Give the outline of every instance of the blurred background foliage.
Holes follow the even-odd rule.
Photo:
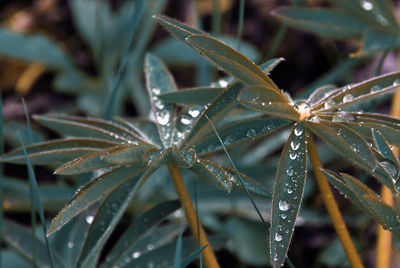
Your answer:
[[[8,1],[0,1],[0,85],[3,102],[5,152],[20,146],[17,133],[28,143],[28,134],[21,97],[25,99],[29,114],[40,114],[50,112],[103,117],[123,57],[122,53],[130,30],[132,12],[139,1],[121,0],[60,0]],[[286,20],[270,14],[286,15],[281,8],[296,5],[305,7],[334,8],[336,3],[321,0],[285,1],[246,0],[245,4],[244,23],[240,51],[258,64],[275,57],[286,58],[269,74],[276,84],[301,99],[320,86],[328,84],[342,85],[362,81],[375,75],[385,51],[378,51],[358,57],[348,57],[361,49],[361,39],[346,40],[320,35],[285,26]],[[236,37],[239,21],[239,1],[217,0],[146,0],[143,7],[117,95],[113,115],[147,117],[150,113],[149,99],[145,87],[143,66],[145,52],[150,51],[162,59],[174,75],[179,89],[204,86],[216,81],[224,76],[197,54],[169,35],[152,19],[152,15],[162,13],[209,32],[233,47],[237,47]],[[266,231],[246,196],[241,193],[227,194],[201,182],[196,185],[199,216],[208,232],[222,236],[223,240],[216,238],[217,255],[222,267],[265,267],[268,255]],[[308,179],[306,185],[303,204],[296,225],[296,232],[289,255],[296,267],[345,267],[349,265],[326,215],[324,206],[312,179]],[[6,220],[4,227],[10,236],[3,235],[2,256],[4,267],[30,267],[31,256],[22,254],[33,250],[20,248],[16,237],[28,236],[30,221],[30,197],[27,171],[19,165],[5,164],[4,168],[3,185],[4,190],[3,205]],[[280,149],[290,133],[282,133],[237,146],[229,150],[239,170],[272,190]],[[123,234],[151,208],[157,204],[176,197],[167,170],[160,169],[153,175],[154,179],[146,183],[132,202],[102,251],[100,262],[106,262],[105,257]],[[158,216],[160,224],[150,232],[143,234],[127,256],[148,266],[152,258],[166,259],[175,247],[182,211],[171,209],[171,215]],[[34,167],[41,197],[48,222],[54,217],[80,186],[92,178],[93,174],[68,176],[54,175],[51,169]],[[365,213],[353,206],[336,191],[338,202],[367,267],[372,267],[375,262],[376,225]],[[58,255],[74,262],[80,253],[74,250],[84,243],[77,232],[87,229],[99,205],[95,204],[49,241],[58,249]],[[318,144],[323,167],[352,174],[378,193],[380,185],[364,171],[352,166],[323,144]],[[32,121],[32,139],[36,142],[58,137],[56,133],[40,127]],[[381,65],[381,74],[397,70],[397,54],[389,51]],[[385,97],[368,104],[368,108],[384,114],[389,113],[390,97]],[[254,198],[266,220],[270,217],[270,204],[261,198]],[[393,267],[400,266],[399,241],[395,238],[392,257]],[[188,189],[193,190],[193,173],[183,172]],[[187,256],[195,249],[193,240],[183,240],[188,246]],[[211,157],[223,163],[229,163],[222,153]],[[400,12],[399,1],[393,1],[394,14]],[[37,235],[37,243],[44,247],[42,235]],[[63,236],[75,244],[63,244]],[[37,252],[39,261],[43,252]]]

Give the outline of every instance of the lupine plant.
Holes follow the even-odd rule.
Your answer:
[[[399,159],[392,150],[392,146],[399,146],[400,119],[388,115],[361,111],[358,105],[394,91],[400,84],[400,73],[394,72],[340,87],[322,86],[303,99],[293,99],[291,95],[273,82],[269,74],[283,59],[271,59],[258,66],[239,51],[205,32],[162,15],[153,18],[175,37],[228,75],[208,86],[179,90],[170,71],[158,57],[150,53],[145,56],[144,71],[150,110],[149,116],[135,118],[115,117],[103,119],[62,114],[34,115],[36,122],[59,134],[62,138],[38,143],[25,147],[21,138],[22,147],[2,155],[1,162],[28,165],[30,182],[36,190],[36,196],[45,189],[36,187],[32,164],[54,167],[57,175],[88,179],[54,218],[47,232],[49,240],[42,240],[30,235],[30,231],[7,220],[2,223],[3,241],[35,266],[43,267],[185,267],[197,258],[201,267],[220,267],[214,251],[226,246],[226,239],[207,235],[203,225],[211,229],[217,221],[210,215],[199,215],[196,187],[199,178],[208,183],[207,192],[214,188],[228,193],[233,204],[233,191],[245,192],[263,225],[266,250],[270,258],[264,263],[273,267],[292,266],[289,249],[304,196],[309,160],[324,203],[348,260],[352,267],[363,267],[362,261],[352,240],[328,182],[334,186],[357,206],[385,228],[400,238],[400,168]],[[345,11],[285,9],[275,12],[290,23],[295,22],[301,27],[318,32],[329,32],[332,36],[359,39],[365,34],[362,54],[396,47],[397,26],[387,1],[362,1],[358,3],[337,0],[336,5]],[[250,178],[228,153],[235,148],[250,146],[259,139],[272,139],[271,134],[281,134],[286,139],[276,168],[272,192],[256,178]],[[394,207],[390,206],[360,180],[346,173],[324,168],[315,142],[315,138],[387,187],[394,198]],[[127,210],[134,209],[144,191],[150,191],[151,201],[144,204],[143,214],[131,220],[123,234],[114,238],[113,233],[125,218]],[[163,176],[167,178],[167,185],[173,185],[174,193],[168,195],[168,189],[159,190],[153,182]],[[193,238],[183,238],[184,219],[177,210],[182,207]],[[27,192],[26,185],[5,180],[5,186]],[[44,227],[46,229],[40,200],[35,200]],[[188,191],[188,185],[194,185],[194,203]],[[270,211],[259,210],[260,203],[269,204]],[[69,195],[73,190],[69,188],[62,192],[58,186],[57,191]],[[322,23],[321,16],[328,16],[328,23]],[[269,225],[265,224],[264,215],[270,216]],[[312,21],[304,21],[311,14]]]

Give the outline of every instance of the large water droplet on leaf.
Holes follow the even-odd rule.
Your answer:
[[[400,86],[400,79],[395,79],[393,83],[393,86]]]
[[[336,105],[336,102],[334,100],[330,99],[331,100],[327,100],[324,104],[324,108],[326,109],[329,109],[335,105]]]
[[[289,210],[290,206],[290,204],[287,200],[281,199],[278,204],[278,206],[281,211],[285,211]]]
[[[374,7],[372,3],[370,1],[362,0],[360,3],[361,7],[365,10],[367,11],[371,11]]]
[[[275,235],[275,241],[279,242],[282,241],[283,237],[281,234],[277,233]]]
[[[200,114],[200,110],[199,109],[195,107],[191,107],[191,109],[190,107],[188,111],[189,115],[190,115],[194,118],[198,116]]]
[[[300,142],[292,140],[290,144],[292,149],[295,150],[299,149],[300,145]]]
[[[161,111],[159,112],[158,112],[156,117],[158,122],[159,122],[160,125],[167,125],[169,123],[170,117],[170,113],[167,111]]]
[[[133,258],[136,259],[140,257],[141,253],[139,252],[134,252],[132,255]]]
[[[90,215],[86,216],[86,221],[89,225],[90,224],[93,222],[94,216]]]
[[[374,85],[373,88],[372,86],[370,92],[373,93],[374,93],[382,89],[382,87],[378,85]]]
[[[297,136],[301,136],[303,133],[303,129],[298,127],[297,126],[294,130],[294,134]]]
[[[343,98],[343,101],[344,103],[352,101],[354,98],[354,96],[353,95],[349,93],[350,94],[346,94]]]

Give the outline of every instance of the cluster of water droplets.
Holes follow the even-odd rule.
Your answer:
[[[389,24],[388,20],[386,19],[374,5],[371,1],[367,0],[361,0],[360,3],[361,7],[366,11],[371,12],[372,14],[375,18],[378,23],[383,26],[388,26]]]
[[[339,122],[337,123],[344,122],[351,122],[355,120],[355,118],[352,113],[351,113],[347,111],[339,111],[337,112],[336,112],[332,119],[332,122]]]
[[[176,131],[173,141],[173,145],[177,145],[179,142],[183,140],[190,131],[194,123],[202,112],[203,112],[204,108],[196,105],[197,106],[191,106],[186,112],[181,114],[180,117],[179,122],[177,122]]]

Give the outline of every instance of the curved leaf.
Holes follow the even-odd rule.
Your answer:
[[[198,88],[193,88],[171,92],[160,94],[159,97],[163,102],[168,103],[180,104],[191,105],[195,104],[196,105],[207,105],[219,95],[223,92],[224,88],[218,87],[196,87]]]
[[[36,144],[26,147],[30,159],[33,164],[56,166],[72,160],[78,157],[88,154],[100,151],[102,149],[117,145],[118,144],[104,140],[85,138],[69,138],[71,139],[55,140]],[[0,160],[3,162],[14,163],[25,163],[25,156],[21,147],[1,156]]]
[[[236,78],[248,85],[261,86],[265,86],[279,93],[279,89],[267,75],[253,62],[239,52],[219,41],[211,37],[204,35],[192,35],[187,38],[187,40],[199,53]]]
[[[294,229],[295,224],[302,200],[306,176],[306,132],[305,123],[302,122],[297,124],[294,128],[283,150],[278,168],[274,189],[272,208],[270,239],[270,244],[271,262],[273,267],[281,267],[286,258],[287,252]]]
[[[145,152],[146,151],[150,149],[157,149],[157,147],[155,147],[147,143],[139,143],[139,144],[124,146],[115,147],[115,149],[104,154],[101,158],[105,161],[115,164],[124,165],[129,165],[136,162],[141,162],[143,161],[142,157]]]

